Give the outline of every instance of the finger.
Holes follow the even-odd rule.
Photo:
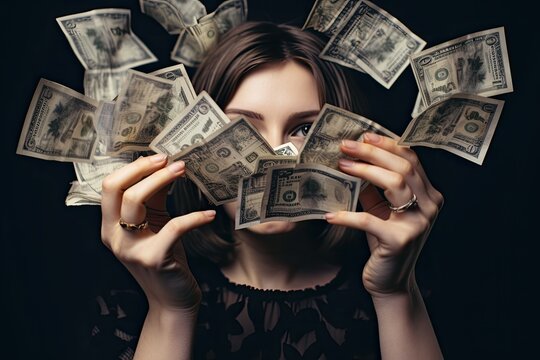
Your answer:
[[[361,230],[373,235],[378,238],[383,238],[389,225],[383,220],[367,212],[356,212],[340,211],[338,212],[324,214],[328,223],[336,225],[341,225]]]
[[[154,172],[166,164],[166,155],[162,154],[157,154],[149,157],[142,157],[127,165],[113,172],[104,179],[102,185],[102,201],[101,203],[102,215],[104,222],[107,221],[117,222],[120,216],[120,212],[123,193],[125,190],[144,177]]]
[[[347,140],[343,142],[342,149],[343,153],[353,157],[370,163],[374,165],[380,166],[398,173],[406,177],[414,187],[425,187],[423,180],[416,170],[416,166],[419,164],[418,157],[414,163],[408,158],[406,158],[387,149],[371,144]],[[381,139],[380,143],[395,142],[395,141],[384,136],[376,135]]]
[[[426,188],[426,191],[431,200],[435,202],[440,209],[444,201],[442,194],[433,187],[422,166],[417,155],[410,147],[398,145],[397,141],[393,139],[372,133],[365,133],[363,138],[365,143],[368,143],[395,154],[406,159],[411,163],[423,182]]]
[[[424,200],[423,197],[427,197],[426,187],[424,181],[416,170],[415,165],[405,158],[385,149],[367,143],[363,143],[356,141],[343,141],[342,152],[355,158],[389,170],[399,174],[407,181],[420,200]],[[377,135],[381,138],[380,142],[388,141],[393,142],[392,139]]]
[[[183,161],[178,161],[172,163],[166,167],[155,172],[136,183],[125,191],[122,197],[122,202],[120,216],[124,221],[131,223],[139,223],[145,220],[146,214],[145,204],[147,200],[154,196],[158,192],[163,190],[167,184],[169,184],[177,178],[185,173],[185,165]]]
[[[171,219],[159,232],[156,236],[157,236],[156,246],[160,246],[163,251],[168,251],[182,235],[191,230],[209,223],[215,219],[216,213],[215,209],[195,212]]]
[[[396,206],[398,206],[407,202],[413,197],[413,192],[405,179],[405,177],[398,173],[372,164],[348,160],[349,159],[340,159],[339,162],[340,169],[344,172],[349,174],[366,180],[378,187],[383,189],[386,199]]]

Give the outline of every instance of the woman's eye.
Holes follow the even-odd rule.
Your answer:
[[[299,126],[292,131],[291,134],[292,137],[306,137],[312,125],[312,123],[306,123]]]

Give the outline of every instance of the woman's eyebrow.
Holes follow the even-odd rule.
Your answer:
[[[264,118],[262,114],[255,112],[247,110],[234,108],[229,108],[224,111],[226,114],[231,113],[242,115],[243,115],[250,118],[260,120],[264,120]]]
[[[290,120],[301,119],[307,118],[315,116],[318,116],[320,112],[320,110],[316,109],[318,110],[311,110],[299,112],[294,113],[290,115],[288,119]]]
[[[232,113],[247,116],[247,117],[259,120],[264,120],[264,116],[261,114],[253,111],[242,109],[233,108],[225,109],[225,113]],[[319,115],[320,110],[310,110],[293,113],[289,115],[288,120],[293,120],[306,118]]]

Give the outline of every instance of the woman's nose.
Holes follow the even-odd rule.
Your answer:
[[[273,128],[269,129],[267,129],[267,130],[263,135],[272,148],[274,148],[286,142],[286,136],[283,129]]]

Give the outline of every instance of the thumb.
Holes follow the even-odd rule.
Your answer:
[[[187,232],[193,229],[209,223],[215,219],[216,213],[215,209],[202,211],[194,212],[169,220],[158,233],[159,241],[163,247],[169,249],[178,239],[180,237]]]

